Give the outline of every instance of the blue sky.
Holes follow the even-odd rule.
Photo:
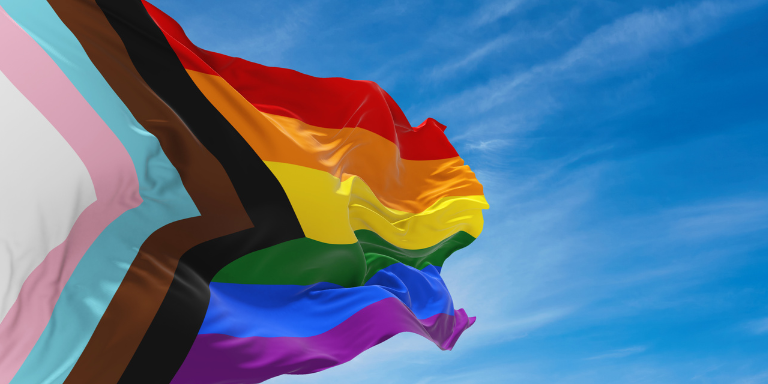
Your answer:
[[[268,65],[291,68],[315,76],[375,80],[396,99],[415,126],[429,116],[449,126],[446,132],[485,187],[491,209],[486,214],[486,229],[476,243],[450,258],[442,272],[457,304],[479,319],[451,352],[443,352],[414,334],[399,335],[342,366],[313,375],[280,377],[270,383],[671,383],[768,383],[768,1],[646,1],[620,0],[532,1],[368,1],[314,0],[282,2],[227,0],[156,0],[152,2],[178,20],[198,46]]]

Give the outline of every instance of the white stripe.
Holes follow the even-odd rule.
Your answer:
[[[86,168],[75,152],[60,134],[26,97],[0,71],[0,322],[4,318],[16,299],[25,280],[42,261],[50,251],[65,240],[76,220],[83,210],[97,199],[94,187]]]

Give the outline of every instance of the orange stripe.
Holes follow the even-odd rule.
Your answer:
[[[430,118],[416,128],[412,126],[400,108],[386,92],[373,82],[334,78],[319,78],[306,75],[289,69],[269,67],[228,56],[200,49],[190,41],[179,24],[167,15],[145,2],[148,11],[161,29],[185,69],[222,77],[257,109],[263,112],[299,119],[309,124],[326,128],[343,129],[350,122],[355,122],[353,126],[369,130],[393,142],[400,150],[400,157],[412,160],[427,160],[444,159],[459,156],[450,143],[444,133],[445,126]]]
[[[360,177],[371,189],[384,206],[401,211],[415,213],[422,212],[443,197],[452,196],[474,196],[483,194],[482,186],[476,179],[474,174],[460,157],[437,160],[406,160],[399,157],[397,145],[370,131],[358,128],[329,129],[309,125],[297,119],[260,112],[224,80],[218,76],[187,70],[188,74],[209,100],[230,122],[263,160],[298,165],[327,172],[343,180],[352,175]]]

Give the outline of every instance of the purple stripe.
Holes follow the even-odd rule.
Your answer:
[[[364,351],[402,332],[411,332],[424,336],[444,350],[451,350],[461,333],[474,323],[475,317],[469,318],[463,310],[456,310],[454,315],[440,314],[419,321],[402,302],[395,298],[388,298],[367,306],[327,332],[312,337],[252,337],[240,338],[218,334],[208,334],[198,335],[186,359],[174,378],[172,384],[184,383],[193,384],[260,382],[282,374],[307,374],[317,372],[347,362]]]

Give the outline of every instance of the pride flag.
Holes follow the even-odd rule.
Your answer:
[[[391,97],[375,83],[337,78],[316,78],[286,69],[269,67],[197,48],[174,20],[142,0],[0,0],[0,219],[0,384],[219,383],[256,383],[283,374],[309,374],[346,362],[365,350],[403,331],[418,334],[448,350],[475,320],[455,306],[439,272],[449,255],[473,242],[483,228],[482,210],[488,207],[480,184],[449,142],[440,123],[431,119],[414,128]]]

